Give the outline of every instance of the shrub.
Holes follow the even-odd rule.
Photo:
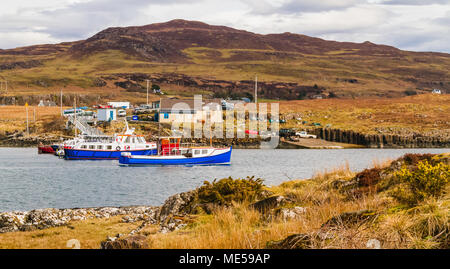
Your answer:
[[[356,177],[358,180],[358,186],[363,187],[371,187],[377,184],[381,178],[380,174],[382,170],[379,168],[374,168],[370,169],[366,169],[363,171],[357,174]]]
[[[410,170],[405,167],[395,173],[394,175],[400,183],[394,191],[392,196],[401,202],[405,202],[410,205],[414,205],[423,200],[430,197],[439,198],[442,194],[446,185],[450,180],[450,166],[443,163],[439,163],[435,165],[429,164],[428,161],[419,161],[416,169]]]
[[[433,157],[436,155],[434,154],[406,154],[401,158],[398,160],[402,160],[408,165],[415,165],[422,161],[427,160],[425,161],[431,162]]]
[[[256,200],[258,196],[260,196],[263,190],[263,180],[259,178],[255,179],[254,177],[248,177],[244,179],[234,179],[230,177],[229,178],[225,178],[218,181],[214,180],[212,183],[205,181],[203,185],[198,190],[198,198],[200,203],[212,203],[220,205],[230,205],[232,201],[237,202],[252,201]]]

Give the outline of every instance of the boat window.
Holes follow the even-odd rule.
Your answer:
[[[109,145],[105,147],[109,150],[113,149],[112,148],[112,147],[113,146]]]
[[[202,154],[207,154],[208,150],[204,149],[203,151],[202,149]]]
[[[196,155],[200,154],[200,150],[195,150],[194,153]]]
[[[130,143],[130,137],[128,137],[125,139],[125,143]]]
[[[97,148],[98,149],[103,149],[103,146],[102,145],[98,145]]]
[[[81,145],[81,149],[86,149],[88,147],[85,145]]]
[[[137,142],[136,141],[134,137],[133,136],[132,141],[133,144]]]
[[[95,145],[89,145],[89,149],[95,149]]]
[[[149,148],[151,146],[147,145],[146,144],[146,148]]]

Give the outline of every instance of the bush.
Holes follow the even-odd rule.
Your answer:
[[[261,195],[264,185],[262,184],[263,180],[259,178],[255,179],[254,177],[248,177],[244,179],[234,179],[230,177],[229,178],[225,178],[218,181],[214,180],[212,183],[205,181],[203,185],[198,190],[198,198],[200,203],[212,203],[220,205],[230,205],[232,201],[237,202],[242,202],[247,201],[251,202],[257,199],[257,197]]]
[[[408,165],[415,165],[422,161],[426,160],[427,162],[431,162],[433,157],[436,155],[434,154],[406,154],[401,158],[398,160],[402,160]]]
[[[442,194],[446,185],[450,180],[450,166],[443,163],[439,163],[435,165],[429,164],[428,161],[420,161],[417,165],[417,169],[411,170],[405,167],[394,174],[400,183],[399,185],[393,193],[394,198],[395,198],[401,202],[405,202],[410,205],[415,205],[419,202],[432,197],[439,198]]]

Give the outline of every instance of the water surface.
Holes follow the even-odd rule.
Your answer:
[[[291,179],[309,178],[317,172],[348,164],[352,170],[357,171],[370,167],[374,160],[379,161],[396,158],[406,153],[437,153],[450,152],[450,149],[318,149],[311,150],[307,149],[252,150],[246,149],[232,151],[231,166],[202,166],[124,167],[118,165],[118,161],[66,161],[47,154],[37,155],[37,148],[0,148],[0,211],[27,210],[52,207],[59,208],[138,205],[160,205],[168,196],[193,189],[202,185],[203,181],[217,178],[254,176],[263,178],[266,185],[276,185]]]

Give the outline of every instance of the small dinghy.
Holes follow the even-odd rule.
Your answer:
[[[158,142],[158,154],[150,156],[142,155],[133,155],[128,152],[123,152],[119,158],[119,164],[122,165],[205,165],[230,164],[230,161],[232,149],[231,147],[219,148],[211,147],[199,147],[188,145],[184,145],[180,144],[181,138],[179,137],[166,137],[164,138],[160,138]]]

